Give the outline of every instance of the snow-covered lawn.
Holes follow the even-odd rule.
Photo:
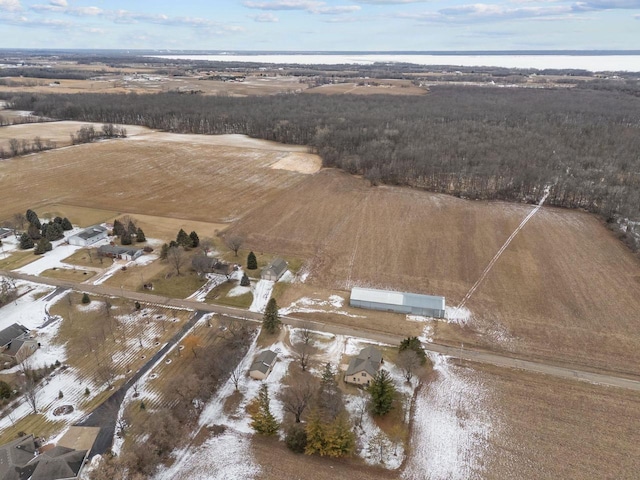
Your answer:
[[[191,300],[195,300],[200,302],[204,302],[208,294],[215,288],[228,280],[227,276],[225,275],[210,273],[211,274],[206,274],[207,282],[195,292],[186,299]],[[233,280],[240,280],[242,276],[242,270],[232,272],[229,278]]]
[[[422,387],[417,396],[414,408],[411,444],[412,452],[408,459],[402,478],[409,480],[460,480],[483,477],[483,459],[488,443],[488,439],[495,428],[487,408],[488,398],[487,388],[460,367],[453,366],[447,357],[434,354],[432,358],[438,377],[430,383]]]
[[[279,311],[280,315],[289,315],[293,313],[329,313],[346,316],[354,318],[365,318],[362,316],[348,313],[343,310],[344,298],[337,295],[332,295],[326,300],[318,299],[314,299],[306,297],[302,297],[291,304],[287,307],[281,308]]]
[[[62,260],[66,258],[82,247],[70,245],[59,245],[51,251],[39,256],[37,260],[15,271],[20,273],[32,275],[38,275],[47,270],[54,268],[58,268],[62,266]]]
[[[253,312],[257,312],[262,313],[265,309],[268,302],[271,296],[271,293],[275,284],[273,281],[263,280],[262,279],[257,282],[253,288],[253,300],[249,310]]]

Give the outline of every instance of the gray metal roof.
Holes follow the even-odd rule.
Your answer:
[[[32,463],[37,464],[30,480],[50,480],[74,478],[79,473],[87,453],[87,451],[70,449],[66,447],[56,446],[56,447],[44,453],[36,458]]]
[[[265,350],[258,355],[251,366],[250,371],[258,370],[264,374],[273,366],[277,357],[276,353],[270,350]]]
[[[440,296],[435,296],[393,291],[353,287],[351,293],[351,300],[386,304],[412,307],[429,308],[439,310],[445,310],[445,298]]]
[[[19,324],[15,323],[0,331],[0,347],[4,347],[10,343],[15,339],[22,337],[28,334],[29,330],[25,327]]]
[[[98,236],[107,231],[106,228],[99,225],[95,225],[84,230],[73,236],[79,237],[85,240]]]

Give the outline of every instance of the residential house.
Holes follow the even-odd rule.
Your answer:
[[[125,260],[129,261],[134,260],[141,256],[144,250],[125,246],[103,245],[98,248],[98,254],[99,256]]]
[[[276,362],[277,358],[277,354],[270,350],[265,350],[258,355],[255,359],[253,363],[250,368],[249,374],[251,378],[258,380],[265,380],[272,370]]]
[[[359,354],[354,358],[350,362],[344,378],[345,382],[360,385],[368,386],[376,375],[383,361],[381,352],[377,349],[371,346],[369,346],[361,350]]]
[[[21,362],[35,352],[39,346],[37,341],[30,337],[30,331],[25,327],[16,323],[0,331],[0,367],[8,368]]]
[[[6,228],[0,227],[0,240],[8,237],[12,235],[14,232],[13,230]]]
[[[286,261],[280,258],[275,258],[271,263],[271,264],[264,268],[261,273],[261,278],[264,280],[274,281],[274,282],[278,281],[287,270],[288,266]]]
[[[228,276],[232,274],[235,268],[232,264],[224,262],[216,258],[210,257],[203,255],[197,255],[192,258],[192,269],[200,274],[209,273],[213,273]]]
[[[37,445],[33,435],[27,435],[19,438],[0,447],[0,480],[27,480],[33,471],[33,467],[28,467],[29,462],[33,460],[37,452],[38,445]]]
[[[81,246],[88,246],[96,243],[101,240],[107,238],[107,229],[100,225],[95,225],[84,230],[68,238],[68,242],[70,245]]]

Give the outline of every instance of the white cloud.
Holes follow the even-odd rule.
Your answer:
[[[426,2],[431,0],[352,0],[358,3],[376,5],[398,5],[416,3],[421,3]]]
[[[331,15],[351,13],[358,11],[362,8],[356,5],[330,6],[325,2],[312,0],[283,0],[261,1],[253,1],[249,0],[242,3],[247,8],[271,11],[283,11],[292,10],[305,11],[314,14],[322,14]]]
[[[19,0],[0,0],[0,12],[3,11],[8,11],[10,12],[23,10],[21,4]]]
[[[254,15],[250,16],[254,21],[264,23],[275,23],[279,21],[278,16],[277,18],[274,14],[267,12],[266,13],[262,13],[257,15]]]
[[[68,5],[67,0],[50,0],[50,5],[54,6],[63,7],[67,7]]]

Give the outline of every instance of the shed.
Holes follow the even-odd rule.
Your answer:
[[[8,237],[14,233],[13,230],[6,228],[0,227],[0,239],[3,239]]]
[[[445,298],[440,296],[434,296],[411,293],[382,290],[354,287],[351,292],[350,301],[350,306],[354,307],[393,312],[426,316],[430,317],[441,318],[445,318]]]
[[[262,270],[261,275],[262,280],[278,281],[287,270],[288,266],[286,261],[280,258],[276,258],[266,267]]]
[[[81,246],[86,246],[94,244],[103,239],[107,238],[107,229],[100,225],[95,225],[84,230],[68,238],[68,242],[70,245]]]
[[[270,350],[265,350],[258,355],[255,359],[253,363],[250,368],[249,374],[251,378],[258,380],[264,380],[268,376],[276,362],[277,357],[276,353]]]
[[[382,355],[380,351],[374,347],[370,346],[361,350],[359,354],[354,358],[350,362],[344,378],[345,382],[360,385],[369,385],[370,383],[376,375],[382,363]]]

